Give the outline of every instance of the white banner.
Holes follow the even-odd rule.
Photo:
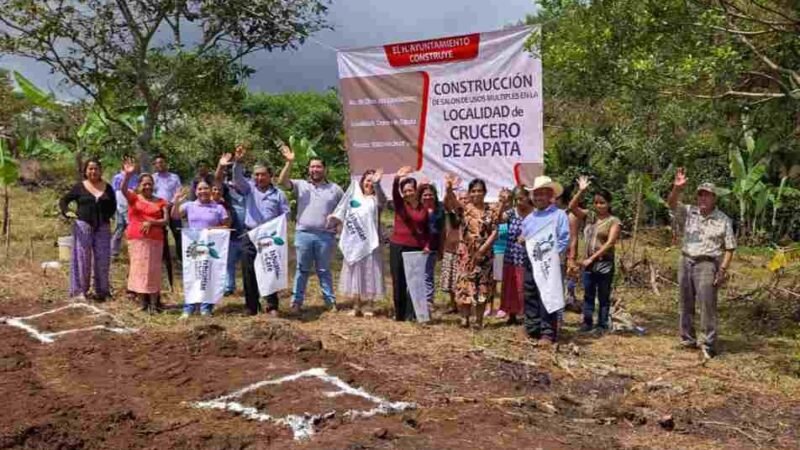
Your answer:
[[[415,252],[403,252],[403,261],[407,287],[411,298],[416,317],[417,322],[423,323],[430,320],[425,283],[425,271],[428,255],[420,250]]]
[[[533,269],[533,275],[543,304],[549,314],[563,309],[565,305],[564,294],[563,290],[560,258],[557,246],[556,226],[555,222],[542,228],[526,239],[526,250]]]
[[[352,264],[370,255],[379,246],[378,225],[378,211],[376,195],[368,197],[363,195],[358,181],[353,181],[349,187],[333,214],[342,222],[343,226],[339,243],[339,247],[346,262]]]
[[[182,238],[183,264],[182,268],[184,296],[186,304],[208,303],[215,304],[219,302],[224,295],[230,234],[230,230],[214,229],[193,230],[184,228],[182,232]]]
[[[489,201],[495,201],[500,188],[523,183],[530,184],[543,171],[543,126],[541,60],[525,48],[525,43],[537,29],[532,27],[517,27],[499,31],[339,51],[337,54],[347,150],[352,174],[357,177],[370,168],[382,167],[388,175],[405,166],[413,167],[440,187],[445,173],[455,173],[465,180],[482,177],[487,183]],[[389,192],[392,180],[390,176],[384,178],[384,189]]]
[[[261,296],[266,296],[288,287],[288,256],[287,223],[286,215],[284,214],[250,231],[248,237],[258,250],[254,265],[259,292]]]

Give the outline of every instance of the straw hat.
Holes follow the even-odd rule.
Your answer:
[[[540,189],[548,188],[553,190],[554,197],[559,197],[563,192],[563,188],[561,184],[552,180],[550,177],[542,175],[535,178],[534,181],[533,186],[526,189],[529,191],[534,191]]]

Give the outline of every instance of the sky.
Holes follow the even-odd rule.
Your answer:
[[[328,18],[335,30],[318,32],[297,51],[258,52],[245,58],[245,62],[256,71],[246,83],[253,91],[279,92],[312,90],[324,90],[338,84],[335,48],[361,47],[495,30],[522,20],[537,9],[532,0],[332,0]],[[58,82],[60,78],[51,74],[48,67],[28,59],[0,55],[0,67],[20,72],[39,86],[54,91],[60,99],[82,97],[79,89],[61,87]]]

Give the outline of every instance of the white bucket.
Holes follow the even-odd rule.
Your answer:
[[[73,244],[73,236],[64,236],[62,237],[58,237],[57,241],[58,245],[58,257],[60,261],[70,261]]]

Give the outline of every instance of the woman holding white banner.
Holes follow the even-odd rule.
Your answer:
[[[383,253],[380,243],[380,214],[386,203],[387,199],[380,186],[383,170],[368,169],[362,176],[359,183],[352,183],[329,219],[344,224],[340,239],[339,246],[344,256],[339,284],[339,293],[352,298],[354,305],[353,314],[357,317],[363,317],[362,300],[372,301],[385,295],[385,291],[382,266],[382,257]]]
[[[470,323],[471,310],[474,310],[477,328],[482,328],[484,312],[487,301],[492,292],[493,287],[491,247],[497,235],[497,226],[507,206],[510,196],[508,190],[504,189],[499,193],[499,202],[494,205],[485,204],[486,184],[482,179],[473,179],[468,186],[469,203],[465,204],[459,201],[453,190],[460,182],[456,176],[448,173],[445,177],[447,192],[445,198],[445,208],[449,211],[454,211],[460,216],[463,225],[462,238],[459,248],[456,281],[456,299],[462,314],[462,327],[469,327]]]
[[[393,284],[393,296],[396,321],[416,320],[414,308],[406,279],[406,273],[404,265],[403,253],[410,252],[429,252],[429,225],[428,210],[419,202],[416,179],[407,176],[413,172],[413,168],[405,166],[399,169],[396,174],[393,184],[392,196],[395,213],[393,234],[390,239],[390,265]]]
[[[212,200],[211,186],[205,180],[201,180],[196,183],[195,196],[196,200],[184,203],[188,196],[188,192],[184,189],[179,190],[173,199],[173,207],[171,211],[171,218],[176,221],[183,219],[187,221],[189,232],[207,229],[228,228],[231,220],[224,206]],[[187,278],[184,274],[184,287],[185,301],[181,318],[187,318],[199,309],[201,316],[208,316],[212,314],[214,305],[221,298],[203,298],[200,303],[190,301],[189,296],[190,289],[186,286]],[[184,273],[189,268],[191,255],[184,255]]]

